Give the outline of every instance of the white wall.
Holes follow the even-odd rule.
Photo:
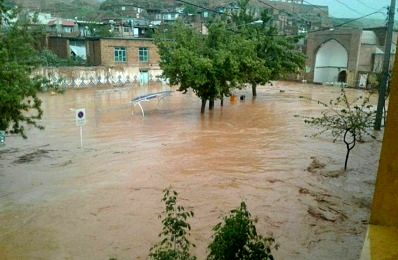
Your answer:
[[[54,83],[57,83],[66,88],[93,87],[99,85],[116,85],[114,86],[125,84],[139,84],[141,75],[138,67],[106,67],[98,66],[96,67],[74,67],[42,68],[35,71],[35,74],[44,76]],[[149,81],[159,81],[163,70],[157,69],[152,69],[148,71],[148,77]]]
[[[339,43],[335,40],[330,40],[322,45],[317,52],[316,57],[314,73],[314,82],[318,83],[333,82],[337,82],[338,75],[339,71],[347,70],[348,62],[348,54],[345,48]]]

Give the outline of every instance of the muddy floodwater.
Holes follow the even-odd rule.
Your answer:
[[[0,147],[0,259],[146,259],[151,246],[158,241],[161,224],[158,217],[164,206],[160,200],[165,187],[171,186],[178,191],[180,203],[196,213],[191,222],[192,230],[191,241],[197,245],[192,251],[200,259],[205,259],[212,232],[211,228],[232,209],[239,206],[242,200],[246,201],[250,211],[258,219],[257,226],[259,233],[272,234],[281,247],[273,253],[276,259],[358,259],[367,227],[381,143],[368,140],[356,146],[352,152],[347,173],[342,172],[346,147],[340,142],[332,143],[330,137],[309,138],[316,131],[305,125],[302,118],[294,116],[317,115],[322,108],[318,104],[298,98],[303,96],[326,101],[339,95],[339,88],[279,82],[271,86],[259,87],[257,99],[253,100],[249,89],[236,91],[237,95],[246,94],[246,100],[232,103],[227,99],[222,109],[217,102],[213,112],[200,115],[200,100],[190,93],[183,95],[178,91],[158,102],[154,101],[143,103],[145,119],[138,108],[128,104],[133,97],[147,93],[168,90],[167,86],[156,85],[147,87],[129,86],[118,88],[97,88],[69,90],[61,95],[43,95],[44,118],[41,123],[46,127],[43,131],[31,128],[27,130],[28,140],[13,136],[7,137],[6,146]],[[80,148],[79,128],[75,124],[74,111],[78,108],[86,108],[87,122],[83,129],[83,148]],[[363,94],[361,90],[348,89],[351,98]]]

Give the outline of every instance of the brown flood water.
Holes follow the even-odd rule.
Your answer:
[[[277,259],[358,259],[365,234],[380,149],[380,141],[369,141],[358,145],[352,152],[348,173],[341,175],[345,150],[344,144],[331,142],[328,137],[308,138],[314,131],[293,115],[314,115],[322,109],[319,105],[297,98],[302,95],[326,101],[340,94],[338,88],[280,82],[273,86],[260,87],[257,99],[252,101],[249,89],[236,92],[246,94],[246,101],[232,104],[228,99],[222,109],[217,103],[213,112],[200,116],[200,101],[192,94],[175,93],[158,104],[154,101],[143,104],[147,116],[143,119],[137,106],[133,117],[128,102],[133,97],[144,93],[169,89],[165,86],[131,87],[108,89],[89,89],[69,90],[63,95],[43,95],[44,118],[42,122],[46,130],[29,129],[27,141],[17,137],[8,137],[6,147],[0,147],[0,259],[108,259],[112,257],[119,259],[146,259],[150,248],[157,241],[161,226],[158,216],[164,206],[161,201],[162,190],[170,185],[178,191],[180,203],[194,211],[191,240],[198,246],[192,251],[201,259],[205,259],[207,246],[210,241],[211,228],[226,214],[245,199],[252,214],[258,218],[258,231],[263,234],[273,233],[281,248],[273,253]],[[75,126],[73,108],[86,107],[87,125],[83,128],[84,148],[80,149],[79,128]],[[326,167],[307,169],[314,157],[321,163]],[[360,90],[347,90],[352,97],[363,94]]]

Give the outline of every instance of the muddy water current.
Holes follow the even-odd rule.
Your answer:
[[[197,245],[192,251],[200,259],[205,259],[212,232],[211,228],[226,214],[245,200],[252,214],[258,219],[257,226],[259,233],[273,235],[281,247],[273,253],[276,259],[358,259],[365,234],[381,143],[368,140],[353,149],[347,174],[341,171],[344,162],[345,146],[339,141],[333,144],[328,136],[309,138],[315,130],[305,125],[301,116],[317,115],[322,108],[317,104],[298,97],[303,96],[326,101],[339,95],[338,88],[280,82],[272,86],[259,87],[257,99],[252,100],[249,89],[236,91],[237,95],[246,94],[246,100],[232,103],[227,99],[223,108],[216,104],[214,111],[200,116],[200,100],[193,95],[176,92],[162,100],[143,103],[145,114],[144,119],[138,106],[133,107],[128,103],[133,97],[147,93],[168,90],[167,86],[80,89],[67,91],[61,95],[42,95],[44,114],[42,124],[46,130],[27,129],[28,140],[15,136],[6,137],[6,146],[0,147],[0,259],[146,259],[150,248],[157,241],[161,226],[158,216],[164,206],[160,200],[165,187],[171,186],[178,191],[180,203],[196,213],[191,222],[192,230],[191,241]],[[87,122],[83,129],[83,148],[80,148],[79,128],[75,124],[75,108],[86,108]],[[364,93],[359,90],[347,90],[352,98]]]

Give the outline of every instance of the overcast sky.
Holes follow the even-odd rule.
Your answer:
[[[324,5],[329,6],[329,12],[331,16],[336,17],[342,17],[353,18],[362,16],[376,11],[386,6],[390,5],[390,0],[307,0],[303,1],[307,4],[310,3],[316,5]],[[385,18],[386,9],[381,10],[384,14],[378,14],[370,16],[369,18]],[[397,12],[395,16],[397,19]]]

